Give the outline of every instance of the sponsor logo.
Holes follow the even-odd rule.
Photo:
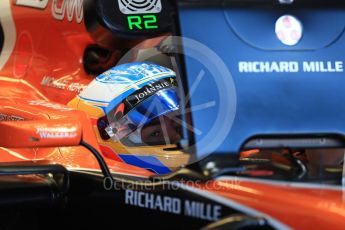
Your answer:
[[[52,17],[58,20],[64,20],[67,16],[67,20],[71,22],[75,17],[76,22],[80,24],[83,19],[84,15],[83,14],[83,0],[53,0],[52,7]]]
[[[41,82],[41,85],[44,86],[60,89],[78,93],[82,92],[87,86],[87,85],[76,82],[71,82],[67,80],[61,79],[57,79],[53,77],[48,76],[44,76]]]
[[[48,1],[49,0],[16,0],[15,3],[16,5],[30,7],[41,9],[45,9],[47,7]]]
[[[76,128],[74,127],[70,128],[62,127],[53,128],[49,127],[40,127],[36,128],[36,133],[39,134],[40,138],[43,139],[52,139],[52,138],[56,139],[69,138],[73,138],[77,136]]]
[[[279,18],[276,22],[275,27],[275,32],[277,37],[284,45],[291,46],[298,44],[298,43],[302,37],[303,33],[303,28],[301,23],[296,17],[289,15],[284,15]]]
[[[273,62],[265,61],[242,61],[238,63],[238,71],[241,73],[296,73],[300,72],[309,73],[340,73],[344,72],[344,65],[343,61],[302,61],[304,62],[290,61]]]
[[[20,121],[24,120],[24,118],[17,116],[14,115],[0,114],[0,121]]]
[[[150,85],[147,87],[145,87],[143,91],[133,96],[137,99],[137,103],[148,96],[152,95],[159,90],[166,88],[170,85],[169,84],[168,82],[163,82],[158,84]]]
[[[200,201],[184,200],[184,201],[179,198],[172,197],[168,196],[163,196],[156,194],[138,191],[126,190],[125,195],[125,204],[153,210],[187,216],[204,220],[211,221],[218,221],[222,214],[222,206],[215,204],[208,204]]]
[[[37,106],[37,105],[61,111],[71,111],[74,109],[65,106],[63,105],[57,104],[42,100],[31,100],[33,101],[29,101],[29,105]]]
[[[127,102],[132,106],[134,106],[136,105],[147,98],[153,95],[157,92],[164,89],[170,88],[175,86],[176,87],[177,86],[176,79],[174,78],[169,78],[167,79],[163,79],[157,82],[153,83],[150,84],[137,91],[136,93],[132,95],[127,98]]]
[[[118,0],[118,2],[119,8],[122,13],[127,15],[132,14],[139,14],[156,13],[160,13],[162,9],[162,7],[161,0],[138,0],[134,1],[130,0]]]

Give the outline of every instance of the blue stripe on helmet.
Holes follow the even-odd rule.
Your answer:
[[[152,171],[156,173],[157,174],[165,174],[170,173],[173,171],[170,169],[155,157],[153,156],[141,156],[135,155],[119,154],[119,156],[125,163],[142,168],[144,168]]]

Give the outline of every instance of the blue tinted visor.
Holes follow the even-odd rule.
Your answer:
[[[154,119],[172,112],[179,110],[180,107],[179,102],[180,101],[177,95],[176,87],[172,87],[159,91],[131,109],[128,113],[119,120],[115,122],[111,121],[109,122],[113,124],[111,128],[113,131],[115,127],[116,132],[111,132],[110,128],[107,131],[110,137],[114,140],[120,140],[133,132],[139,128],[149,123]]]

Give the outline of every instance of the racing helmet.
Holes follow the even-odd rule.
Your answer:
[[[114,67],[100,75],[87,86],[69,105],[78,109],[86,111],[91,117],[100,147],[104,156],[147,169],[159,174],[169,173],[179,167],[188,163],[189,155],[184,153],[177,148],[177,144],[181,137],[181,133],[179,113],[180,109],[180,100],[178,94],[178,86],[175,72],[168,68],[149,62],[133,62]]]

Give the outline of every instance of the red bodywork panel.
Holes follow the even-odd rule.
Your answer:
[[[83,139],[100,151],[92,126],[92,120],[83,112],[71,109],[65,106],[95,77],[86,73],[82,62],[85,48],[94,43],[92,39],[86,30],[83,20],[79,21],[82,16],[82,10],[77,3],[68,16],[67,8],[62,8],[67,1],[49,1],[44,9],[15,5],[16,0],[3,0],[0,4],[0,11],[5,38],[4,46],[0,58],[0,120],[22,122],[21,120],[34,121],[43,125],[48,121],[57,120],[63,120],[67,123],[72,120],[77,120],[82,126],[81,134]],[[216,180],[200,188],[230,201],[234,201],[252,209],[266,214],[293,228],[308,229],[312,226],[315,229],[343,229],[345,225],[345,208],[343,200],[343,192],[339,189],[299,188],[252,181],[238,177],[236,184],[232,184],[235,178]],[[16,149],[0,147],[0,162],[31,161],[48,163],[61,164],[70,169],[78,169],[99,170],[98,164],[93,155],[81,146],[57,147]],[[109,167],[113,172],[146,177],[153,174],[146,170],[126,164],[122,162],[105,158]],[[20,138],[25,134],[19,133],[3,132],[0,136],[7,135]],[[59,9],[64,9],[57,20],[53,15],[57,13]],[[67,144],[75,144],[76,139]]]
[[[3,51],[0,57],[0,61],[5,63],[0,70],[0,120],[4,121],[19,120],[33,120],[43,124],[49,120],[66,120],[74,119],[79,121],[83,128],[82,135],[84,140],[100,151],[89,117],[83,112],[71,109],[64,105],[74,98],[95,77],[86,73],[82,62],[85,48],[94,43],[86,30],[83,20],[79,21],[83,16],[82,5],[77,5],[77,0],[75,5],[68,6],[68,1],[49,1],[45,9],[16,5],[17,0],[0,3],[0,12],[8,12],[5,23],[2,23],[5,37]],[[61,164],[69,168],[93,169],[98,171],[99,167],[93,155],[80,146],[74,147],[45,148],[23,149],[6,149],[2,147],[0,151],[1,156],[0,161],[5,162],[10,162],[22,160],[48,160],[52,163]],[[106,159],[109,166],[114,172],[142,176],[152,175],[149,171],[113,160]],[[6,40],[9,36],[11,29],[16,33],[13,41]],[[3,135],[17,135],[12,133],[3,133]],[[54,14],[59,16],[59,19],[54,18]],[[12,23],[15,28],[10,28]],[[5,54],[10,52],[10,56]]]

